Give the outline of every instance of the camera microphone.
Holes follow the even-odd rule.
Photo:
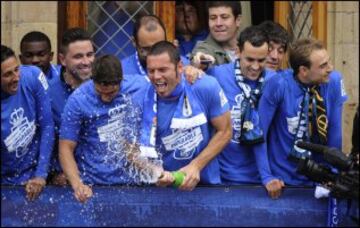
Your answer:
[[[342,170],[348,170],[350,169],[352,165],[352,161],[343,153],[337,149],[332,147],[328,147],[323,145],[316,144],[302,141],[298,141],[297,143],[296,141],[296,146],[300,147],[300,148],[308,150],[313,152],[318,153],[323,155],[325,160],[336,167]]]

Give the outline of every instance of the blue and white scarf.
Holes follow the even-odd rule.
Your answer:
[[[194,95],[190,84],[182,77],[181,81],[176,87],[169,97],[169,98],[179,97],[177,106],[171,122],[170,129],[180,129],[184,130],[193,128],[208,123],[205,115],[202,111],[197,101],[197,99]],[[154,86],[149,86],[145,97],[144,104],[142,127],[141,144],[140,148],[143,156],[151,157],[155,156],[156,152],[155,148],[156,144],[157,115],[157,94],[155,90]]]
[[[258,85],[255,89],[251,89],[249,85],[244,82],[244,77],[241,72],[240,65],[240,61],[238,58],[235,62],[235,78],[238,85],[244,97],[244,99],[241,105],[241,117],[240,115],[241,123],[241,128],[240,143],[248,145],[251,145],[264,142],[263,132],[260,126],[259,115],[257,108],[259,99],[261,95],[264,83],[264,72],[262,72],[258,80]]]
[[[303,99],[301,103],[301,110],[299,118],[298,125],[296,132],[294,141],[294,145],[289,155],[289,159],[295,161],[296,161],[301,158],[307,158],[311,157],[311,152],[307,150],[300,148],[296,145],[297,141],[304,141],[308,142],[309,140],[309,134],[308,130],[309,128],[308,124],[309,122],[308,115],[309,109],[310,95],[310,91],[309,87],[307,87],[298,82],[298,83],[300,87],[304,93]]]
[[[138,53],[136,50],[135,55],[135,57],[137,65],[141,75],[147,76],[147,74],[143,67],[142,66],[138,57]]]

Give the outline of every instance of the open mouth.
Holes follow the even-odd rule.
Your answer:
[[[167,83],[163,82],[156,82],[155,84],[156,88],[161,90],[166,88],[167,87]]]
[[[18,87],[18,83],[14,83],[10,85],[10,91],[16,91]]]

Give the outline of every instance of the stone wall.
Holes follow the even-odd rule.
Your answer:
[[[43,32],[49,36],[55,56],[57,56],[56,52],[57,48],[57,1],[1,1],[1,43],[12,48],[17,56],[20,52],[20,42],[22,37],[27,33],[35,30]],[[54,63],[58,59],[54,57]]]
[[[348,101],[344,104],[343,121],[343,151],[348,153],[351,149],[351,139],[353,119],[355,114],[356,108],[359,104],[358,98],[359,96],[359,2],[351,1],[335,1],[333,2],[328,2],[328,40],[327,45],[331,56],[331,60],[334,65],[335,69],[341,72],[343,76],[346,91],[349,97]]]

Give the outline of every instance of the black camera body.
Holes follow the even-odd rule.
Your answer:
[[[300,158],[297,168],[297,172],[308,177],[312,181],[320,183],[330,190],[330,195],[337,198],[350,199],[359,199],[359,161],[357,161],[358,157],[351,155],[348,157],[343,153],[335,148],[332,148],[321,145],[300,141],[295,144],[299,147],[313,152],[322,154],[325,161],[337,168],[338,172],[333,171],[331,168],[325,165],[317,163],[309,158]]]

